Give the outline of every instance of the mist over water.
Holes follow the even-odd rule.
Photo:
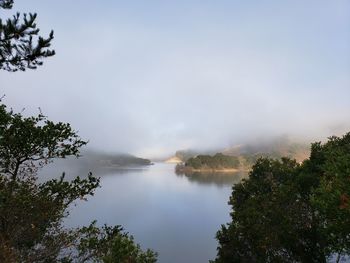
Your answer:
[[[187,1],[166,2],[154,1],[146,4],[141,1],[124,2],[118,1],[109,1],[99,4],[92,2],[67,0],[51,3],[41,0],[33,4],[23,0],[17,0],[14,8],[19,11],[38,11],[42,33],[48,33],[51,28],[55,30],[54,48],[58,53],[37,70],[16,74],[0,73],[2,93],[6,94],[5,103],[20,111],[23,107],[28,115],[38,112],[38,106],[52,120],[69,122],[77,129],[82,137],[89,140],[89,148],[112,152],[127,152],[150,158],[169,156],[179,149],[206,149],[221,148],[260,138],[288,134],[303,140],[313,141],[335,134],[341,134],[349,130],[350,64],[349,1],[269,1],[263,4],[232,1],[209,2]]]
[[[276,141],[308,143],[325,139],[332,135],[342,135],[350,130],[350,0],[290,0],[242,1],[220,0],[214,1],[182,0],[172,1],[154,0],[110,1],[62,0],[58,1],[36,0],[16,0],[12,11],[0,10],[1,19],[15,12],[37,12],[40,34],[47,36],[52,28],[56,32],[52,47],[58,54],[44,61],[44,66],[35,70],[13,73],[0,71],[0,96],[7,95],[1,102],[26,116],[32,116],[41,112],[54,122],[68,122],[88,144],[81,152],[94,155],[90,158],[59,160],[40,171],[39,181],[56,178],[65,172],[67,180],[90,173],[101,178],[101,186],[87,202],[78,202],[65,222],[65,227],[87,226],[95,219],[99,224],[120,225],[133,236],[143,249],[150,248],[159,253],[159,263],[202,262],[215,258],[217,243],[215,236],[221,225],[231,220],[228,202],[233,184],[239,182],[246,172],[231,174],[206,174],[180,175],[175,173],[174,164],[158,163],[140,166],[116,165],[112,159],[126,153],[150,159],[154,162],[173,156],[177,150],[191,150],[197,153],[235,152],[233,146],[242,145],[241,151],[252,156],[277,149],[283,154],[287,147],[274,148]],[[301,157],[303,148],[291,147]]]

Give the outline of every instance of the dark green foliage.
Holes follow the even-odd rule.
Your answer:
[[[27,178],[14,181],[2,175],[0,181],[0,262],[6,262],[10,259],[16,262],[48,262],[46,261],[54,262],[59,259],[59,254],[73,242],[75,238],[73,230],[64,230],[61,225],[63,218],[68,215],[67,209],[76,199],[81,198],[87,195],[92,195],[94,190],[99,184],[99,180],[91,176],[85,179],[77,178],[71,182],[65,182],[63,176],[58,180],[51,180],[41,184],[37,183],[34,178]]]
[[[150,250],[142,251],[139,245],[135,245],[133,238],[127,234],[122,232],[122,228],[118,226],[114,227],[104,226],[102,228],[96,227],[95,222],[93,222],[90,226],[81,228],[79,231],[80,237],[79,236],[78,255],[79,258],[83,259],[83,262],[90,260],[99,262],[101,258],[104,263],[144,263],[152,263],[156,262],[157,254]]]
[[[8,113],[6,107],[3,103],[0,107],[0,172],[11,176],[14,180],[21,175],[27,175],[31,173],[35,173],[37,169],[48,163],[55,158],[64,158],[71,155],[79,156],[79,148],[87,143],[79,138],[69,124],[63,123],[54,123],[41,114],[35,117],[31,117],[25,118],[19,113],[14,114],[11,109]]]
[[[85,262],[89,259],[95,262],[156,262],[156,253],[149,250],[143,252],[138,245],[134,243],[133,238],[122,232],[121,226],[98,228],[93,224],[88,227],[77,229],[64,229],[61,224],[68,213],[68,208],[78,199],[86,199],[88,195],[93,195],[95,190],[99,185],[99,179],[94,177],[90,174],[84,178],[78,177],[69,182],[64,180],[64,174],[58,179],[39,182],[36,171],[56,158],[64,158],[70,156],[79,156],[79,148],[86,144],[67,123],[53,123],[41,114],[35,117],[26,118],[19,114],[6,109],[6,105],[0,105],[0,262]]]
[[[61,223],[64,217],[68,215],[67,209],[76,199],[91,195],[99,184],[99,179],[90,175],[85,179],[77,178],[70,182],[64,181],[64,174],[61,178],[39,183],[37,177],[37,170],[55,158],[62,158],[73,155],[78,156],[80,147],[86,144],[71,128],[69,124],[51,122],[42,115],[26,118],[19,114],[7,110],[5,105],[0,105],[0,258],[2,263],[11,260],[15,262],[43,262],[50,259],[56,258],[63,248],[67,246],[71,241],[70,231],[61,230]]]
[[[244,161],[244,165],[247,167],[252,167],[259,159],[263,157],[263,155],[261,154],[245,154],[243,155],[242,156],[242,160]]]
[[[47,38],[39,36],[39,30],[36,25],[36,14],[23,14],[17,13],[5,21],[0,18],[0,69],[11,71],[16,71],[20,70],[23,71],[27,69],[34,69],[43,64],[43,58],[49,57],[55,54],[54,50],[49,49],[53,38],[53,30]],[[14,1],[8,0],[0,0],[0,9],[11,9]]]
[[[7,9],[11,9],[13,4],[13,0],[0,0],[0,8]]]
[[[53,179],[48,181],[38,180],[37,175],[38,170],[56,158],[64,158],[70,156],[79,156],[80,148],[86,144],[67,123],[54,123],[41,114],[34,117],[25,117],[8,109],[1,103],[0,108],[0,262],[8,263],[23,262],[27,263],[38,262],[46,263],[59,262],[66,263],[91,261],[89,262],[155,262],[157,254],[149,250],[143,252],[138,245],[134,243],[133,238],[122,232],[121,226],[97,228],[94,223],[87,227],[79,229],[64,229],[61,224],[68,214],[68,208],[78,199],[86,199],[86,196],[93,195],[95,190],[99,185],[99,178],[95,178],[90,174],[82,180],[79,176],[70,182],[64,180],[64,174],[58,179]],[[36,14],[24,14],[22,23],[19,12],[4,23],[0,18],[0,69],[11,71],[33,69],[42,64],[42,59],[54,55],[54,51],[48,49],[54,36],[52,31],[47,39],[38,36],[39,30],[35,25]],[[13,4],[13,0],[0,0],[0,8],[11,9]]]
[[[195,169],[229,169],[238,168],[239,164],[239,161],[237,157],[224,155],[220,153],[218,153],[213,156],[207,155],[199,155],[195,157],[190,158],[185,164],[185,166],[194,168]]]
[[[313,145],[312,154],[309,162],[305,163],[307,168],[312,174],[322,174],[320,181],[311,198],[312,205],[316,208],[319,213],[320,219],[323,225],[321,229],[323,235],[327,237],[327,253],[331,253],[350,254],[350,132],[341,138],[335,137],[331,137],[327,143],[323,145],[319,143]]]
[[[296,161],[284,158],[280,161],[267,158],[262,158],[257,161],[250,173],[249,178],[234,186],[229,203],[232,207],[231,217],[233,221],[221,227],[217,234],[217,238],[219,242],[218,253],[215,262],[325,262],[331,257],[345,255],[350,253],[350,206],[349,202],[350,190],[350,132],[341,138],[331,137],[326,144],[317,143],[313,144],[310,158],[300,165]]]

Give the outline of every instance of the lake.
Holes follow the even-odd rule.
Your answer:
[[[69,226],[78,226],[87,225],[93,220],[97,220],[99,224],[120,225],[135,238],[136,242],[140,244],[143,249],[150,248],[159,253],[159,262],[169,263],[182,262],[207,262],[211,259],[215,258],[217,243],[215,235],[221,224],[224,224],[230,220],[229,214],[230,208],[227,203],[231,192],[232,183],[240,181],[242,174],[229,175],[211,174],[187,176],[174,174],[174,164],[157,163],[149,167],[128,169],[93,171],[95,176],[101,176],[101,188],[97,189],[95,195],[89,198],[87,202],[78,202],[76,206],[71,209],[71,213],[65,224]]]

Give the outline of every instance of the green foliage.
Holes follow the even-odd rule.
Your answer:
[[[350,213],[349,201],[350,191],[350,132],[341,138],[331,137],[326,144],[316,143],[312,145],[310,158],[300,165],[296,161],[285,158],[278,160],[262,158],[257,161],[250,173],[249,178],[234,186],[229,203],[232,207],[231,217],[233,221],[221,227],[217,234],[217,238],[219,242],[218,253],[215,262],[325,262],[331,257],[350,254]]]
[[[199,155],[195,157],[190,158],[185,164],[185,166],[194,168],[195,169],[227,169],[238,168],[239,164],[239,161],[237,157],[224,155],[220,153],[218,153],[213,156],[207,155]]]
[[[78,198],[93,194],[93,190],[98,186],[99,180],[91,176],[85,179],[76,178],[73,182],[67,182],[63,180],[63,176],[58,180],[51,180],[41,184],[37,183],[35,179],[31,178],[26,178],[14,181],[10,180],[1,174],[0,186],[0,262],[6,262],[11,259],[16,262],[45,262],[48,260],[54,261],[63,249],[69,247],[74,238],[73,231],[62,229],[61,225],[63,218],[68,215],[67,208]]]
[[[0,8],[7,9],[8,9],[12,8],[13,2],[13,0],[0,0]]]
[[[7,9],[11,9],[13,4],[13,0],[0,0],[0,8]]]
[[[80,147],[86,144],[71,128],[69,124],[53,123],[40,114],[36,117],[25,118],[21,115],[10,110],[8,112],[5,105],[0,105],[0,256],[1,262],[6,262],[11,259],[15,262],[43,262],[48,259],[56,258],[62,249],[68,245],[71,241],[70,231],[61,230],[61,223],[64,217],[68,215],[67,209],[76,199],[91,195],[99,184],[99,179],[90,175],[85,179],[77,178],[70,182],[64,181],[64,174],[61,178],[39,183],[36,175],[38,170],[54,158],[62,158],[72,155],[78,156]]]
[[[96,227],[96,222],[92,222],[90,226],[81,228],[79,231],[79,240],[77,248],[78,256],[82,262],[89,261],[97,262],[112,263],[155,263],[157,258],[157,253],[150,250],[142,251],[139,245],[135,244],[132,236],[122,232],[122,228],[120,226],[110,227],[105,225],[102,228]]]
[[[322,174],[319,185],[312,194],[311,201],[312,205],[316,208],[323,226],[321,230],[323,235],[327,237],[327,241],[329,245],[327,248],[328,253],[336,252],[342,254],[350,254],[350,177],[350,132],[341,138],[337,137],[331,137],[327,143],[323,145],[319,143],[313,145],[310,161],[306,164],[308,169],[314,174],[318,173]]]
[[[96,262],[155,262],[157,254],[149,250],[143,252],[130,236],[122,232],[121,226],[98,228],[95,224],[79,229],[63,229],[62,224],[64,218],[68,216],[68,209],[78,199],[86,199],[88,195],[93,195],[95,190],[99,185],[99,178],[95,178],[90,174],[84,178],[78,177],[69,182],[64,180],[64,174],[58,179],[44,180],[38,181],[36,171],[56,158],[64,158],[68,156],[79,156],[79,148],[86,144],[67,123],[53,123],[41,114],[35,117],[26,117],[7,109],[5,105],[0,105],[0,262],[85,262],[90,259]]]
[[[263,157],[263,155],[261,154],[244,154],[243,156],[242,154],[242,159],[244,162],[244,166],[248,167],[252,167],[259,159]]]
[[[49,49],[53,38],[53,32],[52,30],[47,38],[39,37],[39,30],[36,25],[36,14],[23,14],[23,18],[20,13],[16,13],[13,17],[6,20],[5,22],[0,18],[0,69],[11,71],[16,71],[20,70],[23,71],[27,69],[34,69],[43,64],[43,58],[49,57],[54,55],[55,51]],[[0,9],[11,9],[13,4],[13,0],[0,0]]]
[[[20,113],[7,112],[6,106],[2,104],[0,107],[0,171],[5,174],[11,175],[14,180],[19,176],[24,174],[35,173],[37,169],[45,165],[55,158],[64,158],[71,155],[79,156],[79,148],[87,143],[79,138],[69,124],[63,123],[54,123],[41,114],[37,116],[24,118]]]
[[[131,262],[141,263],[156,262],[157,254],[149,250],[143,252],[138,245],[134,243],[133,238],[122,232],[121,226],[97,228],[94,221],[89,227],[74,229],[64,229],[61,224],[68,213],[68,208],[78,199],[86,199],[86,196],[93,195],[95,190],[99,185],[99,178],[95,178],[90,173],[84,180],[79,177],[69,182],[64,180],[64,173],[60,178],[42,182],[38,181],[37,174],[38,170],[56,158],[64,158],[70,156],[79,157],[79,149],[86,144],[67,123],[54,123],[41,114],[34,117],[25,117],[8,109],[1,103],[0,108],[0,262],[8,263],[17,262],[40,262],[44,263],[59,262],[65,263],[80,262]],[[24,14],[22,20],[19,12],[4,23],[0,18],[0,69],[11,71],[34,69],[41,65],[43,58],[52,56],[56,53],[49,48],[53,39],[53,31],[47,39],[38,36],[39,30],[35,25],[36,14]],[[0,0],[0,9],[12,9],[13,0]]]

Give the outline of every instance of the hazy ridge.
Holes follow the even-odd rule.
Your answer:
[[[233,146],[222,149],[207,151],[181,150],[176,152],[174,158],[181,160],[182,164],[177,165],[177,171],[190,172],[188,171],[200,170],[223,171],[228,169],[249,170],[259,157],[266,157],[278,159],[282,157],[288,157],[292,159],[296,159],[300,163],[310,155],[310,145],[306,143],[297,142],[290,139],[286,136],[282,136],[268,140],[262,140]]]

